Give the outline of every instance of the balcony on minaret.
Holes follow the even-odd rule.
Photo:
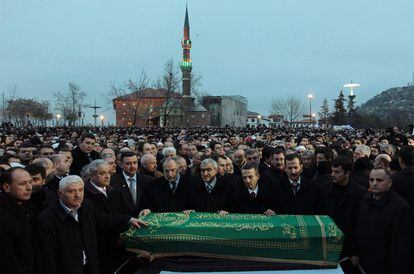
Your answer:
[[[182,40],[181,43],[182,48],[185,49],[191,49],[191,40]]]
[[[183,69],[191,69],[192,67],[192,63],[191,61],[187,62],[189,61],[183,61],[182,63],[181,61],[180,67]]]

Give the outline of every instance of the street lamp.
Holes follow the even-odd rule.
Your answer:
[[[101,116],[99,117],[101,121],[101,125],[103,128],[104,124],[104,120],[106,118],[102,115],[99,115]]]
[[[312,122],[312,102],[313,96],[312,94],[308,94],[308,96],[307,96],[309,100],[309,121],[311,125]]]
[[[312,123],[313,125],[316,124],[316,114],[314,113],[312,113]]]
[[[260,126],[260,119],[262,118],[261,115],[258,115],[257,117],[258,121],[257,122],[257,126]]]
[[[60,114],[56,114],[56,123],[58,127],[59,125],[59,120],[61,117],[61,115]]]

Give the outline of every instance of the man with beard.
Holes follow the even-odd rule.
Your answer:
[[[332,161],[331,183],[325,185],[322,191],[322,201],[323,199],[322,213],[330,216],[345,235],[345,238],[341,254],[341,259],[349,257],[352,255],[351,248],[353,243],[361,199],[366,192],[366,189],[360,185],[351,181],[350,176],[352,170],[353,160],[346,156],[339,156]],[[346,261],[340,264],[344,272],[345,273],[358,273],[349,261]]]

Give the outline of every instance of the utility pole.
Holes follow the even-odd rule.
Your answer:
[[[94,106],[90,106],[90,108],[94,109],[94,116],[93,114],[94,120],[94,125],[96,128],[97,124],[97,117],[98,119],[99,115],[97,115],[97,109],[101,108],[101,107],[96,105],[96,99],[95,102]]]

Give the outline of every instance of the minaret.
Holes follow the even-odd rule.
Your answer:
[[[192,63],[190,55],[191,45],[190,35],[190,31],[187,5],[186,8],[184,27],[184,34],[182,42],[181,40],[181,44],[183,51],[183,59],[180,66],[182,71],[182,83],[183,97],[182,104],[184,109],[187,109],[191,107],[193,103],[193,99],[191,96],[191,77]]]

